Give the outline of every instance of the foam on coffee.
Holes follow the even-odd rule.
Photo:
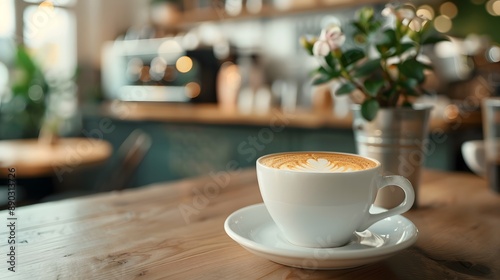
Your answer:
[[[345,154],[327,153],[284,153],[282,154],[269,155],[263,158],[259,161],[264,165],[273,168],[285,170],[298,171],[330,172],[345,172],[358,171],[373,168],[377,166],[377,163],[368,159]]]

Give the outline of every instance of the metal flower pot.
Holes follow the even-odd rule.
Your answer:
[[[416,199],[413,208],[418,207],[418,191],[420,180],[420,173],[425,157],[424,152],[424,146],[428,138],[429,117],[432,106],[423,106],[412,108],[383,108],[379,110],[375,119],[369,122],[364,119],[361,115],[360,105],[353,105],[353,128],[356,141],[357,149],[358,154],[378,160],[382,165],[382,169],[385,175],[397,174],[408,178],[414,187]],[[389,186],[379,191],[375,201],[375,205],[386,208],[391,208],[400,204],[404,198],[404,192],[398,187]]]

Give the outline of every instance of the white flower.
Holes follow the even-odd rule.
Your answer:
[[[409,25],[410,29],[414,31],[419,32],[425,25],[429,20],[423,16],[415,16],[411,21]]]
[[[313,54],[319,56],[326,56],[329,52],[337,49],[341,47],[344,43],[346,39],[345,35],[342,32],[339,26],[333,25],[327,27],[323,29],[318,39],[313,46]]]
[[[394,4],[390,3],[388,3],[382,11],[381,14],[386,17],[388,17],[396,14],[396,6]]]
[[[414,10],[408,7],[401,7],[401,6],[390,3],[386,4],[385,8],[382,10],[381,14],[386,17],[390,17],[395,16],[398,20],[402,21],[406,20],[407,21],[412,20],[416,15]]]
[[[410,20],[414,19],[416,15],[414,10],[409,8],[398,8],[396,12],[396,16],[401,20]]]
[[[402,60],[398,57],[391,57],[386,60],[387,65],[387,71],[392,80],[397,80],[399,75],[399,70],[397,66],[401,61]]]
[[[331,51],[329,46],[327,42],[322,40],[319,40],[315,42],[313,46],[313,54],[316,56],[326,56]]]
[[[331,51],[339,48],[344,44],[345,40],[346,39],[339,26],[334,25],[323,29],[319,39],[322,40],[326,40],[326,41],[330,47]]]

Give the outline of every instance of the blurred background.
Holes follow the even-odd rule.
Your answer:
[[[323,27],[333,23],[341,24],[345,32],[351,31],[348,23],[361,5],[372,5],[380,11],[387,2],[375,0],[119,0],[0,0],[0,168],[16,167],[19,200],[26,204],[101,191],[116,190],[191,177],[253,166],[258,156],[273,152],[300,150],[323,150],[355,152],[348,99],[334,97],[329,86],[311,86],[310,72],[318,63],[299,45],[299,38],[306,34],[317,35]],[[424,50],[435,65],[435,72],[428,76],[426,87],[431,94],[420,101],[433,104],[430,141],[426,147],[426,167],[444,170],[469,171],[463,162],[459,147],[464,141],[482,138],[480,102],[483,97],[500,95],[500,34],[496,29],[500,23],[500,0],[455,0],[451,1],[413,1],[418,13],[434,18],[436,30],[451,39]],[[9,184],[3,173],[3,185]]]

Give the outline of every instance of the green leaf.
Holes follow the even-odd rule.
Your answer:
[[[361,77],[366,76],[374,72],[376,69],[381,67],[380,64],[380,59],[372,59],[374,60],[370,60],[364,63],[357,68],[355,69],[354,76],[357,77]]]
[[[433,66],[428,64],[422,63],[421,63],[424,68],[429,70],[433,70],[435,68]]]
[[[383,91],[382,96],[387,100],[389,100],[393,98],[394,94],[398,93],[397,92],[397,89],[394,87],[392,87],[388,89]]]
[[[399,84],[400,84],[402,88],[399,92],[404,95],[407,96],[415,96],[417,97],[421,95],[419,90],[418,89],[418,81],[415,79],[410,79],[412,78],[401,81]]]
[[[29,72],[32,73],[38,70],[37,67],[27,51],[24,47],[20,46],[17,51],[16,64],[25,69]]]
[[[316,76],[313,80],[313,83],[311,84],[316,85],[323,84],[339,76],[338,70],[337,72],[335,72],[329,69],[325,69],[324,67],[320,67],[314,71],[313,74],[316,74]]]
[[[359,21],[363,23],[367,23],[373,19],[374,13],[374,9],[371,7],[362,7],[358,12],[359,17]]]
[[[326,55],[328,56],[325,56],[325,60],[328,66],[332,69],[337,69],[337,60],[333,55],[331,52]]]
[[[47,88],[47,84],[42,72],[31,57],[26,49],[22,46],[18,46],[16,56],[15,63],[15,67],[19,73],[13,80],[11,87],[13,94],[27,97],[30,89],[32,85],[37,85],[41,86],[43,91],[45,92]]]
[[[401,54],[415,47],[415,44],[413,43],[408,42],[406,43],[401,44],[400,50],[399,50],[398,54]]]
[[[359,31],[361,33],[366,35],[367,34],[367,30],[360,22],[354,21],[356,22],[352,22],[353,27]]]
[[[399,64],[398,65],[399,71],[408,78],[412,78],[416,79],[419,83],[421,83],[425,80],[424,69],[425,69],[424,64],[423,64],[419,62],[415,59],[409,59]]]
[[[318,77],[314,78],[313,82],[311,83],[314,85],[318,85],[323,84],[330,81],[332,78],[330,76],[326,75],[319,75]]]
[[[340,71],[332,69],[327,69],[323,67],[320,67],[311,73],[314,75],[314,74],[318,74],[321,76],[326,76],[332,79],[336,78],[340,76]]]
[[[365,57],[364,53],[362,50],[356,49],[352,49],[343,53],[340,60],[341,64],[345,67],[347,67],[353,64],[361,59]]]
[[[407,101],[405,101],[402,103],[402,107],[408,108],[412,108],[412,103]]]
[[[336,90],[335,94],[339,96],[342,95],[349,94],[356,88],[355,85],[349,82],[343,84]]]
[[[326,69],[322,67],[319,67],[315,72],[315,73],[319,73],[321,75],[325,76],[329,76],[330,74],[330,72]]]
[[[418,85],[418,80],[416,79],[411,78],[407,78],[407,79],[401,81],[400,83],[403,88],[408,89],[414,90]]]
[[[430,31],[435,30],[434,25],[432,21],[425,21],[423,25],[421,30],[420,31],[421,34],[426,34]]]
[[[420,96],[420,93],[415,89],[417,88],[410,88],[406,89],[406,95],[410,96],[414,96],[416,97]]]
[[[384,85],[384,81],[382,80],[366,80],[364,83],[364,85],[366,89],[370,96],[375,97],[379,91],[383,86]]]
[[[383,57],[388,57],[393,56],[396,52],[395,48],[394,47],[398,44],[395,31],[393,29],[389,29],[384,31],[377,41],[376,48],[382,56]]]
[[[449,41],[448,38],[445,37],[440,35],[432,35],[427,37],[423,40],[422,45],[433,44],[444,41]]]
[[[387,29],[389,30],[385,30],[382,34],[378,39],[377,44],[379,45],[392,46],[396,45],[397,42],[395,30],[391,29]]]
[[[372,121],[376,116],[379,109],[379,105],[377,101],[374,99],[368,99],[364,101],[361,106],[361,113],[364,118],[368,121]]]
[[[378,21],[375,21],[373,22],[369,25],[368,30],[370,32],[374,32],[378,30],[382,25],[382,22]]]
[[[388,58],[393,56],[397,53],[395,48],[393,47],[382,45],[377,45],[376,47],[380,54],[382,58]]]

